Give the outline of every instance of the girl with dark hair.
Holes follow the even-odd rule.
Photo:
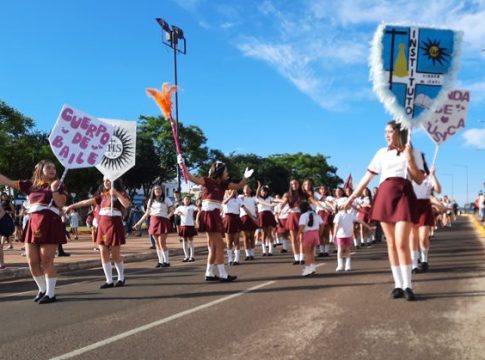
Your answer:
[[[250,260],[254,260],[255,244],[255,238],[254,234],[258,227],[257,224],[257,210],[256,197],[253,195],[251,187],[248,185],[243,186],[243,194],[238,197],[242,200],[242,206],[240,210],[241,228],[243,236],[244,245],[245,249],[246,261]]]
[[[376,174],[381,173],[379,188],[370,215],[371,220],[379,221],[386,236],[390,264],[396,288],[392,290],[391,297],[395,299],[404,297],[409,301],[416,300],[412,289],[411,276],[411,264],[409,239],[412,228],[418,217],[416,204],[417,200],[409,177],[420,185],[425,177],[421,174],[422,162],[420,153],[412,149],[410,144],[406,144],[407,136],[407,130],[401,128],[399,123],[392,121],[387,124],[385,131],[385,138],[388,146],[378,150],[368,167],[367,172],[345,204],[345,208],[350,208],[353,202],[373,178]]]
[[[321,218],[323,222],[323,229],[322,233],[320,237],[319,246],[319,252],[318,257],[328,257],[330,249],[330,239],[333,234],[333,213],[334,209],[333,202],[333,197],[329,196],[328,188],[324,185],[321,185],[318,190],[318,194],[315,195],[316,203],[316,212]]]
[[[74,209],[95,205],[99,205],[98,230],[97,228],[96,242],[100,251],[102,266],[106,278],[106,282],[99,287],[102,289],[117,287],[121,287],[125,285],[124,269],[123,258],[121,252],[121,245],[125,244],[125,231],[123,225],[123,211],[132,205],[119,178],[112,183],[107,177],[103,177],[100,194],[89,199],[78,202],[67,207],[64,211],[68,212]],[[118,276],[116,284],[113,283],[112,270],[112,266],[110,258],[110,252],[114,261]]]
[[[301,215],[299,219],[299,225],[298,236],[302,244],[305,258],[305,266],[302,275],[305,277],[315,273],[316,269],[314,256],[315,248],[319,243],[319,239],[323,230],[323,220],[314,211],[308,202],[302,201],[300,207]]]
[[[276,221],[274,216],[273,207],[273,198],[269,194],[269,186],[262,186],[258,180],[258,187],[256,193],[256,199],[258,210],[258,227],[262,229],[262,256],[273,256],[273,231],[276,225]]]
[[[66,201],[67,195],[62,185],[61,187],[57,177],[56,168],[53,162],[48,160],[42,160],[36,166],[31,180],[13,181],[0,174],[0,185],[8,186],[21,191],[28,195],[30,206],[29,211],[30,217],[22,237],[25,247],[31,273],[39,289],[38,293],[34,300],[40,304],[56,302],[55,289],[57,274],[54,265],[54,257],[59,243],[66,243],[60,212]]]
[[[300,239],[298,235],[299,229],[299,220],[301,212],[300,208],[300,204],[307,199],[307,195],[301,190],[298,180],[292,179],[290,182],[288,193],[283,198],[282,207],[287,203],[290,207],[290,211],[286,223],[286,229],[290,232],[290,237],[294,259],[293,265],[304,264],[304,258],[302,246]]]
[[[194,225],[197,210],[199,209],[191,203],[191,196],[185,196],[182,201],[182,205],[178,206],[173,213],[180,216],[180,223],[179,227],[178,234],[182,239],[182,246],[184,254],[183,262],[194,262],[194,248],[193,237],[197,235],[197,232]]]
[[[7,216],[8,216],[14,221],[16,216],[15,209],[15,207],[12,202],[9,196],[6,192],[2,192],[0,197],[1,201],[1,206],[5,212]],[[5,243],[9,243],[8,249],[13,249],[12,239],[11,236],[0,236],[0,244],[2,247]]]
[[[160,185],[155,185],[151,190],[150,197],[147,203],[146,211],[144,214],[134,226],[135,229],[139,229],[147,217],[150,215],[149,234],[155,238],[156,242],[156,250],[158,257],[158,263],[156,264],[156,268],[165,267],[170,267],[169,252],[166,242],[167,236],[172,230],[172,225],[170,219],[173,214],[174,209],[172,201],[166,196],[162,186]]]
[[[282,199],[277,196],[276,195],[275,200],[278,203],[275,207],[275,218],[277,223],[276,230],[276,235],[278,239],[282,244],[282,249],[279,251],[282,253],[288,253],[289,237],[289,232],[286,228],[286,224],[288,217],[290,209],[288,204],[283,204],[279,202]]]
[[[229,175],[225,162],[217,161],[211,165],[209,172],[208,177],[198,177],[194,176],[189,172],[187,175],[189,180],[194,183],[202,186],[202,209],[198,217],[199,223],[199,231],[207,233],[207,239],[209,252],[205,280],[212,281],[218,280],[222,282],[228,282],[233,281],[238,277],[228,275],[225,269],[224,262],[224,246],[222,236],[224,229],[221,214],[224,194],[226,189],[235,190],[242,189],[247,182],[247,179],[252,175],[253,171],[246,168],[243,179],[237,183],[229,181]],[[181,167],[184,167],[184,159],[179,155],[177,160]],[[220,275],[217,277],[214,272],[216,264]]]
[[[239,238],[241,229],[240,210],[242,206],[242,200],[237,195],[237,190],[227,190],[223,203],[223,222],[226,244],[226,252],[229,266],[240,264],[240,249]]]
[[[361,242],[363,246],[367,246],[371,245],[372,240],[370,230],[361,223],[369,224],[370,222],[369,216],[371,208],[372,202],[372,195],[370,190],[367,186],[363,191],[361,195],[356,202],[358,211],[357,215],[357,219],[361,221],[359,228]]]
[[[418,222],[414,224],[411,235],[412,244],[411,255],[413,273],[427,271],[429,267],[428,264],[429,236],[431,227],[434,226],[434,217],[430,198],[433,191],[437,193],[441,193],[441,186],[435,174],[435,169],[433,168],[429,170],[425,160],[424,154],[422,154],[422,159],[424,166],[424,172],[425,178],[420,185],[413,181],[413,188],[417,198],[417,206],[419,217]],[[419,251],[421,247],[421,260],[420,267],[418,267]]]

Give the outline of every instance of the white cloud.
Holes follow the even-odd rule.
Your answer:
[[[464,132],[463,136],[465,140],[466,144],[477,148],[480,149],[485,150],[485,129],[469,129]]]
[[[463,87],[471,91],[470,99],[473,103],[485,101],[485,81],[481,81],[483,82],[465,83]]]

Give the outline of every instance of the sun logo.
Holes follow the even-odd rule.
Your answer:
[[[435,66],[437,61],[441,66],[446,62],[448,62],[451,55],[447,48],[441,47],[440,41],[434,40],[430,40],[429,38],[425,41],[423,41],[420,47],[421,50],[424,50],[425,54],[433,63]]]
[[[117,127],[108,145],[107,150],[104,155],[101,165],[105,166],[111,169],[119,169],[124,167],[128,163],[130,159],[133,154],[134,148],[133,140],[125,129]]]

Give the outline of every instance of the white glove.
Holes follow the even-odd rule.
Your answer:
[[[178,154],[177,157],[177,163],[181,166],[183,166],[185,163],[183,156],[180,154]]]
[[[246,168],[244,172],[244,178],[247,179],[251,177],[254,171],[255,170]]]

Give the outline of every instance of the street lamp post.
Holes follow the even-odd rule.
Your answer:
[[[166,21],[161,18],[156,18],[157,23],[161,26],[162,30],[162,43],[167,46],[173,49],[174,67],[174,85],[178,87],[177,64],[177,54],[179,53],[185,55],[186,53],[186,40],[182,29],[175,25],[170,26]],[[178,131],[178,121],[179,117],[178,108],[178,90],[175,93],[175,125]],[[181,189],[181,183],[180,170],[179,166],[176,167],[177,173],[177,189],[180,193]]]
[[[449,176],[451,177],[451,197],[454,201],[454,175],[449,173],[445,173],[442,175]]]
[[[453,166],[458,167],[465,168],[466,172],[466,205],[469,205],[469,197],[468,180],[468,167],[467,165],[459,164],[453,164]]]

